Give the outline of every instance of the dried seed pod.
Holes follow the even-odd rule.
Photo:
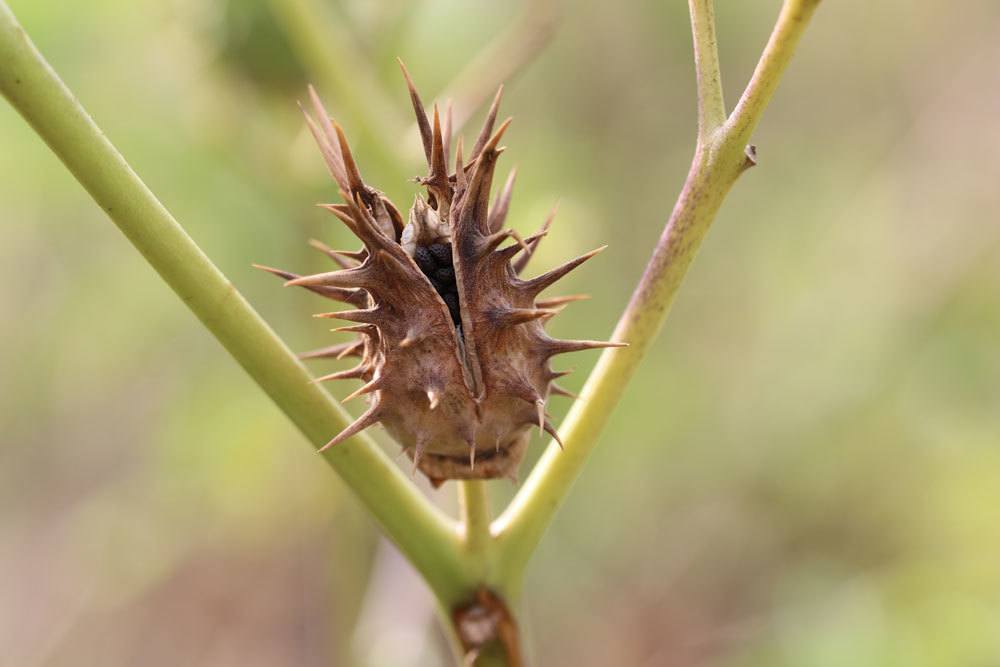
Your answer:
[[[261,267],[293,284],[354,307],[350,310],[320,314],[354,323],[338,330],[359,333],[359,340],[306,353],[303,358],[362,357],[357,367],[316,379],[360,379],[365,383],[347,398],[366,396],[370,407],[323,448],[333,446],[380,421],[435,486],[448,479],[515,477],[533,426],[556,435],[544,412],[549,394],[571,395],[552,382],[566,373],[552,371],[548,361],[555,355],[585,349],[621,346],[612,342],[556,340],[544,333],[543,324],[576,296],[537,300],[541,292],[602,249],[595,250],[528,281],[517,277],[552,221],[547,219],[540,233],[523,240],[512,230],[502,230],[515,180],[513,172],[491,208],[489,204],[493,174],[510,118],[493,131],[500,100],[499,90],[466,164],[461,137],[457,140],[454,172],[447,168],[450,140],[436,107],[430,120],[402,62],[429,169],[428,176],[417,180],[428,190],[426,198],[417,196],[404,225],[401,214],[381,192],[365,184],[341,127],[331,120],[312,87],[309,91],[313,113],[303,110],[309,127],[340,190],[344,204],[323,205],[349,228],[364,245],[363,251],[335,251],[316,241],[312,244],[339,264],[339,270],[307,276]]]

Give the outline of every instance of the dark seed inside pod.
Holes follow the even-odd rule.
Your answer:
[[[453,264],[451,244],[436,243],[428,246],[428,249],[431,255],[432,255],[439,266],[452,266]]]
[[[424,274],[430,276],[436,270],[437,266],[434,256],[431,253],[426,247],[418,246],[415,250],[414,255],[414,259],[418,266]]]
[[[461,319],[450,244],[436,243],[429,246],[418,246],[414,252],[414,259],[418,266],[444,301],[448,308],[454,324],[460,325]]]
[[[448,308],[453,321],[457,326],[461,324],[458,296],[456,292],[447,292],[441,295]]]

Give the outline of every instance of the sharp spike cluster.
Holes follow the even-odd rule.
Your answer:
[[[454,137],[454,169],[450,174],[453,116],[450,100],[442,112],[435,103],[429,115],[405,65],[400,61],[427,163],[428,175],[417,180],[428,192],[417,198],[406,220],[386,197],[365,182],[343,128],[327,113],[314,89],[309,89],[310,111],[303,107],[306,122],[337,185],[342,203],[320,205],[344,223],[364,246],[358,251],[336,250],[317,240],[309,243],[337,264],[338,269],[306,276],[259,265],[291,286],[298,286],[349,305],[350,309],[316,314],[317,318],[333,318],[353,323],[333,330],[359,335],[355,340],[305,352],[302,359],[361,358],[356,366],[317,377],[315,382],[356,378],[364,383],[343,400],[367,397],[368,409],[320,450],[330,448],[380,422],[435,487],[453,478],[515,478],[534,426],[562,443],[545,410],[549,395],[576,396],[553,382],[566,373],[550,369],[549,358],[563,353],[623,345],[615,342],[553,339],[545,333],[544,325],[569,303],[587,298],[580,294],[539,299],[537,295],[604,248],[593,251],[529,280],[518,278],[553,222],[555,207],[537,233],[525,239],[506,226],[517,175],[512,169],[496,196],[491,194],[502,139],[512,120],[496,125],[503,88],[499,88],[471,150],[466,154],[462,136]]]

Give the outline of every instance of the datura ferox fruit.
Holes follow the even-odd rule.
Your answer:
[[[518,277],[551,222],[551,215],[538,233],[525,239],[504,226],[514,180],[513,172],[491,207],[489,201],[493,173],[503,147],[498,145],[511,120],[494,129],[501,91],[495,97],[479,137],[465,157],[461,137],[456,141],[454,167],[450,170],[450,113],[445,113],[444,130],[436,105],[430,121],[410,76],[403,68],[430,173],[416,181],[426,189],[426,199],[418,195],[406,219],[386,196],[364,182],[341,127],[331,119],[313,89],[309,88],[314,117],[304,109],[306,120],[345,203],[321,205],[341,220],[365,246],[360,251],[335,251],[316,241],[312,243],[342,268],[306,277],[267,267],[260,267],[296,285],[355,308],[317,315],[354,323],[334,331],[357,332],[358,339],[308,353],[303,358],[361,357],[356,367],[321,377],[317,380],[360,379],[365,383],[344,400],[367,395],[370,407],[323,448],[331,447],[379,422],[435,486],[449,479],[515,477],[534,425],[558,438],[545,412],[549,394],[568,394],[553,381],[565,374],[551,369],[549,359],[562,353],[621,345],[609,342],[555,339],[547,335],[543,325],[565,304],[581,297],[539,298],[540,293],[603,248],[585,254],[535,278]]]

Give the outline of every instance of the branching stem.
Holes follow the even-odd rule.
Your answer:
[[[560,429],[564,450],[552,442],[506,510],[494,521],[493,530],[499,542],[497,561],[502,593],[516,600],[526,564],[593,449],[600,433],[623,391],[664,322],[688,268],[727,192],[742,172],[754,163],[745,143],[768,103],[798,40],[819,0],[786,0],[754,76],[729,122],[718,124],[724,112],[719,84],[712,4],[710,0],[691,0],[692,27],[697,65],[701,135],[688,177],[644,274],[616,328],[613,340],[630,343],[628,348],[604,351]]]

